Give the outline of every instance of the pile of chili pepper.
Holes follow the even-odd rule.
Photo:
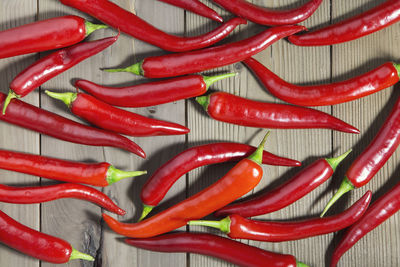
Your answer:
[[[364,74],[345,81],[316,86],[297,86],[284,81],[252,57],[286,36],[292,44],[303,46],[331,45],[350,41],[375,32],[400,21],[400,1],[388,0],[368,11],[318,30],[302,33],[307,28],[295,24],[307,19],[321,6],[322,0],[309,0],[301,6],[286,10],[273,10],[252,4],[245,0],[213,0],[216,4],[239,17],[226,21],[214,10],[197,0],[158,0],[185,9],[223,24],[208,33],[193,37],[181,37],[166,33],[109,0],[59,0],[62,4],[75,8],[96,18],[108,25],[93,24],[77,16],[68,15],[31,23],[0,32],[0,59],[55,49],[59,49],[38,60],[17,75],[10,83],[8,96],[0,93],[1,120],[63,140],[88,145],[117,147],[145,157],[145,153],[137,144],[120,134],[136,137],[187,134],[191,131],[183,125],[147,117],[111,106],[132,107],[147,107],[195,97],[211,117],[217,120],[248,127],[285,129],[324,128],[350,133],[359,133],[358,129],[328,114],[309,108],[250,100],[223,91],[204,96],[211,84],[236,75],[232,73],[213,76],[194,74],[243,61],[274,96],[292,104],[304,106],[322,106],[338,104],[358,99],[392,86],[399,81],[399,64],[387,63]],[[299,161],[277,156],[263,150],[269,132],[257,148],[237,143],[221,142],[192,147],[180,153],[158,168],[142,188],[141,197],[144,207],[138,223],[123,223],[103,213],[103,219],[112,230],[131,239],[126,239],[126,243],[136,247],[163,252],[188,252],[213,256],[241,266],[307,266],[293,256],[274,253],[211,234],[177,233],[165,234],[187,224],[208,226],[220,229],[231,238],[275,242],[295,240],[334,232],[349,227],[333,254],[330,265],[335,267],[341,256],[366,234],[382,223],[400,209],[400,183],[368,208],[373,193],[369,190],[352,206],[343,212],[329,217],[286,222],[260,221],[245,218],[277,211],[297,201],[329,179],[351,150],[338,157],[317,160],[297,173],[293,178],[269,192],[232,204],[236,200],[254,189],[263,177],[262,163],[281,166],[301,166]],[[146,171],[123,171],[106,162],[96,163],[75,162],[0,149],[0,168],[65,182],[48,186],[17,187],[0,184],[0,202],[19,204],[42,203],[64,198],[75,198],[91,202],[118,215],[127,213],[105,194],[94,188],[79,183],[101,187],[108,186],[124,178],[146,174]],[[119,35],[93,41],[82,41],[95,30],[109,26],[136,38],[169,51],[178,53],[148,57],[140,62],[125,68],[104,69],[109,72],[129,72],[149,78],[172,78],[133,86],[116,88],[103,86],[81,79],[75,81],[75,86],[91,94],[46,92],[49,96],[63,101],[73,113],[101,129],[81,124],[18,100],[46,82],[94,55],[99,53],[117,41]],[[394,153],[400,143],[400,97],[392,111],[371,143],[351,165],[338,191],[329,202],[321,216],[346,192],[366,185],[377,173]],[[89,256],[76,250],[64,240],[38,232],[19,223],[0,210],[0,242],[35,258],[53,263],[65,263],[73,259],[94,260]],[[194,168],[228,161],[239,161],[230,171],[213,184],[173,206],[149,218],[145,218],[161,201],[176,181]],[[226,37],[247,20],[263,25],[276,26],[243,40],[210,47]],[[215,211],[214,216],[228,216],[220,221],[199,220]]]

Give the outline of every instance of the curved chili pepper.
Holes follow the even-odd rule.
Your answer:
[[[214,30],[206,34],[194,37],[180,37],[168,34],[156,28],[132,13],[122,8],[108,0],[61,0],[59,1],[65,5],[70,6],[94,17],[108,25],[109,25],[133,37],[168,51],[177,52],[190,51],[210,46],[213,44],[218,42],[227,36],[239,25],[247,23],[247,21],[241,18],[234,18],[230,20]]]
[[[168,191],[177,180],[185,174],[194,169],[202,166],[230,161],[238,161],[248,156],[254,152],[256,148],[248,145],[236,143],[212,143],[204,145],[192,147],[180,153],[160,167],[147,181],[141,191],[141,199],[144,205],[143,212],[140,220],[144,219],[151,211],[164,197]],[[265,151],[263,153],[262,163],[265,164],[283,166],[301,166],[301,163],[298,161],[280,157]]]
[[[368,183],[384,165],[396,150],[400,143],[400,97],[399,97],[393,108],[391,113],[386,120],[375,137],[366,149],[360,154],[347,171],[345,177],[338,190],[328,203],[321,215],[322,217],[334,203],[344,194],[356,188],[360,188]]]
[[[296,24],[301,22],[309,18],[318,8],[322,2],[322,0],[310,0],[302,6],[293,9],[287,10],[273,10],[258,6],[249,2],[245,0],[212,0],[216,3],[225,9],[234,14],[240,17],[242,17],[255,23],[259,24],[272,26],[277,25],[287,25]]]
[[[46,94],[53,98],[63,101],[70,109],[72,113],[104,129],[132,136],[150,136],[187,134],[190,130],[184,126],[174,123],[149,118],[121,109],[116,108],[89,95],[81,93],[59,93],[51,92],[46,90]]]
[[[212,227],[218,229],[227,234],[230,238],[237,239],[244,239],[271,242],[280,242],[297,240],[330,233],[338,231],[347,227],[358,221],[365,213],[371,200],[372,192],[367,190],[367,193],[343,213],[325,218],[314,218],[306,220],[298,221],[277,222],[259,221],[247,219],[239,215],[235,214],[230,215],[220,221],[213,221],[201,220],[188,222],[189,225],[199,225]]]
[[[262,128],[291,129],[300,129],[323,128],[335,130],[350,133],[359,133],[359,130],[337,118],[326,113],[308,108],[294,106],[282,104],[268,103],[260,102],[247,99],[231,94],[223,92],[218,92],[205,96],[196,97],[196,101],[205,109],[209,116],[216,120],[243,126]]]
[[[258,148],[250,157],[242,160],[225,175],[212,185],[189,198],[141,222],[132,224],[122,223],[103,213],[103,218],[110,228],[117,233],[128,237],[141,238],[151,237],[162,234],[186,225],[188,221],[201,218],[228,204],[238,198],[252,190],[258,184],[261,179],[264,171],[260,165],[262,160],[263,149],[268,133]]]
[[[150,78],[161,78],[177,76],[205,71],[211,69],[228,65],[239,62],[260,52],[275,42],[290,35],[306,29],[304,26],[284,26],[271,28],[259,34],[244,40],[222,45],[195,51],[158,56],[148,57],[142,61],[126,68],[118,69],[104,69],[104,71],[113,72],[130,72],[134,74],[141,75]]]
[[[295,257],[291,255],[279,254],[271,252],[255,247],[222,237],[210,234],[200,233],[172,233],[161,236],[143,239],[126,239],[125,242],[130,245],[140,248],[160,252],[178,252],[195,253],[215,257],[239,266],[252,267],[302,267],[308,267],[303,263],[296,261]]]
[[[273,73],[254,58],[250,58],[243,61],[256,75],[268,90],[272,94],[278,98],[289,103],[304,106],[323,106],[339,104],[357,99],[377,92],[394,85],[399,81],[400,69],[400,65],[393,63],[386,63],[375,69],[369,72],[345,81],[328,84],[305,86],[300,86],[288,83]]]
[[[90,185],[104,187],[117,182],[125,178],[138,176],[148,173],[145,171],[123,171],[116,168],[109,163],[105,162],[93,164],[70,161],[35,155],[4,150],[0,150],[0,169],[2,169],[24,173],[44,178],[56,180],[73,183],[82,183]]]
[[[35,22],[10,29],[2,31],[0,31],[0,59],[10,57],[26,54],[56,49],[69,46],[78,43],[97,29],[107,28],[107,25],[97,25],[89,22],[78,16],[68,15]]]
[[[110,211],[119,215],[125,215],[127,212],[120,208],[105,194],[93,188],[86,186],[77,184],[63,183],[63,184],[35,187],[12,187],[0,184],[0,202],[3,202],[17,204],[28,204],[41,203],[64,198],[74,198],[89,201]]]
[[[127,138],[118,134],[84,125],[26,103],[17,99],[13,99],[10,103],[6,115],[0,115],[0,120],[47,135],[69,142],[94,146],[107,146],[120,148],[131,152],[144,158],[146,157],[145,153],[138,145]],[[0,93],[0,109],[6,98],[6,94]]]
[[[19,223],[0,210],[0,242],[25,254],[44,261],[58,264],[67,262],[76,259],[82,259],[90,261],[94,261],[93,257],[75,250],[70,244],[63,240],[37,231]]]
[[[288,206],[303,197],[323,183],[331,177],[340,163],[344,160],[351,151],[351,150],[335,158],[331,158],[319,159],[314,162],[299,172],[292,178],[283,184],[272,190],[263,194],[250,199],[227,206],[217,211],[214,215],[218,217],[226,216],[232,214],[237,214],[246,217],[258,216],[276,211]]]
[[[223,22],[223,18],[215,11],[197,0],[158,0],[178,7],[179,7],[192,12],[201,16],[209,18],[218,22]]]
[[[28,67],[16,76],[10,84],[10,90],[4,105],[3,108],[3,116],[11,99],[16,98],[20,98],[25,96],[44,83],[86,59],[102,51],[114,43],[119,38],[116,36],[94,41],[80,43],[73,46],[56,51],[40,59]]]
[[[74,83],[76,87],[86,91],[101,100],[111,105],[126,107],[142,107],[153,106],[202,95],[206,92],[211,84],[225,78],[235,76],[237,73],[230,73],[212,77],[197,75],[191,75],[160,81],[153,82],[126,87],[105,87],[86,80],[78,80]]]
[[[355,244],[362,238],[371,231],[387,220],[390,217],[400,210],[400,183],[399,183],[394,187],[387,193],[383,196],[376,200],[369,208],[362,218],[354,224],[347,230],[342,239],[334,251],[331,260],[331,267],[335,267],[339,261],[342,255],[348,251]]]
[[[389,0],[372,9],[348,19],[315,31],[296,36],[289,37],[289,41],[298,46],[316,46],[331,45],[351,41],[376,32],[397,22],[400,20],[400,2],[397,0]]]

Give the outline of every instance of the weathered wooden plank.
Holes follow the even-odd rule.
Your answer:
[[[15,1],[0,1],[0,30],[4,30],[35,21],[37,13],[36,0],[17,0]],[[39,154],[39,135],[33,132],[2,122],[0,122],[0,133],[1,131],[0,145],[1,149]],[[4,59],[0,60],[0,82],[1,92],[7,94],[9,84],[16,75],[37,58],[37,55],[33,54]],[[40,220],[39,205],[13,205],[0,203],[0,210],[4,212],[21,223],[38,230],[40,229]],[[9,248],[4,245],[0,244],[0,266],[39,266],[39,261]],[[27,175],[1,170],[1,183],[9,185],[39,185],[39,178]],[[39,101],[38,94],[34,93],[23,100],[32,104],[37,105]]]
[[[378,131],[400,94],[395,90],[389,88],[381,92],[356,101],[339,105],[333,107],[334,114],[346,120],[359,128],[362,134],[357,136],[353,135],[334,134],[333,145],[343,151],[352,146],[354,151],[339,172],[337,178],[333,184],[332,188],[335,192],[342,178],[353,160],[366,148]],[[400,28],[399,23],[381,31],[363,38],[348,43],[332,46],[332,68],[333,80],[342,80],[371,70],[388,61],[396,61],[399,57],[399,47],[396,36]],[[339,266],[348,266],[356,262],[358,266],[396,266],[400,264],[398,237],[398,231],[394,230],[399,221],[398,213],[386,223],[362,239],[356,246],[343,256]],[[335,207],[338,212],[360,197],[368,189],[374,192],[373,200],[382,195],[398,182],[399,171],[398,167],[399,159],[398,150],[394,155],[368,185],[349,194]],[[357,1],[333,1],[332,10],[333,22],[363,12],[385,1],[371,1],[359,0]],[[341,239],[339,234],[331,243],[336,244]]]
[[[110,195],[127,210],[127,215],[117,218],[123,221],[136,222],[142,210],[142,204],[140,200],[140,191],[146,180],[158,167],[184,148],[185,136],[159,136],[161,137],[137,138],[133,139],[145,150],[148,157],[144,160],[134,155],[129,155],[120,151],[105,149],[105,157],[121,168],[126,169],[148,170],[148,175],[130,180],[122,181],[105,190]],[[103,225],[103,232],[99,260],[103,266],[124,266],[128,264],[132,266],[186,266],[186,256],[181,254],[162,254],[136,249],[119,242],[118,235],[111,233],[107,225]],[[115,2],[124,8],[133,12],[150,23],[168,32],[179,35],[184,33],[184,12],[180,9],[165,4],[158,1],[132,1],[124,0]],[[110,49],[108,54],[103,59],[103,67],[124,66],[135,63],[147,56],[163,53],[167,53],[155,47],[125,35],[121,35],[120,40]],[[145,108],[131,110],[148,117],[175,122],[185,125],[185,102],[180,102]],[[116,74],[102,73],[91,79],[97,82],[110,85],[133,84],[148,82],[149,80],[126,73]],[[171,190],[162,204],[160,209],[156,209],[150,216],[161,210],[182,200],[185,196],[185,180],[181,179]]]
[[[306,83],[323,80],[330,78],[330,63],[329,48],[310,48],[306,49],[293,46],[285,41],[281,41],[259,54],[257,58],[286,80],[296,83]],[[273,130],[267,145],[267,149],[277,154],[292,157],[303,161],[305,167],[318,157],[331,155],[331,132],[327,130]],[[197,115],[198,109],[193,108],[189,104],[189,125],[195,125],[202,132],[194,132],[189,139],[189,143],[194,140],[212,139],[216,140],[225,139],[251,143],[255,146],[263,134],[257,129],[239,127],[213,121],[206,117]],[[303,261],[312,265],[319,265],[324,259],[324,249],[328,244],[328,237],[320,237],[311,240],[278,244],[273,244],[257,242],[249,242],[251,245],[283,253],[291,253]],[[218,84],[216,88],[243,96],[251,99],[269,102],[280,102],[266,92],[250,72],[241,63],[224,69],[238,70],[239,74],[235,80],[224,81]],[[326,184],[299,202],[283,210],[260,218],[270,218],[287,220],[315,214],[321,210],[323,204],[322,200],[314,204],[315,200],[327,186]],[[270,189],[288,179],[297,172],[299,168],[288,169],[290,168],[265,166],[265,177],[255,191]],[[190,175],[190,180],[193,184],[189,189],[194,188],[190,193],[197,192],[225,173],[233,164],[225,168],[210,167],[203,171],[196,172]],[[329,21],[329,3],[325,2],[311,19],[303,24],[309,27]],[[191,266],[231,266],[218,260],[202,256],[191,255]],[[236,39],[241,39],[261,31],[263,27],[250,24],[240,32]],[[299,1],[287,1],[276,3],[272,1],[252,1],[253,3],[275,8],[294,4]],[[199,19],[188,16],[189,29],[195,25]],[[331,108],[325,107],[319,109],[329,113]],[[196,230],[205,230],[201,228],[192,228]],[[315,253],[316,249],[322,253]],[[310,249],[304,249],[305,245]]]
[[[42,205],[41,219],[42,229],[48,233],[62,237],[70,243],[75,249],[94,256],[99,247],[100,233],[100,213],[101,209],[88,202],[77,200],[65,199],[47,203]],[[45,83],[41,88],[41,108],[78,121],[67,109],[64,104],[59,101],[52,99],[45,94],[43,90],[50,90],[59,92],[64,91],[74,91],[71,80],[78,77],[88,77],[99,73],[98,67],[100,65],[105,54],[100,53],[64,73]],[[87,146],[61,141],[57,139],[45,136],[41,136],[41,153],[44,155],[71,160],[91,162],[95,162],[104,161],[103,148]],[[71,8],[63,6],[59,1],[39,1],[39,19],[45,19],[70,14],[85,16]],[[92,263],[79,260],[68,262],[67,266],[92,266]],[[91,39],[97,39],[111,35],[100,30],[89,37]],[[46,263],[42,263],[42,266],[51,266],[51,264]],[[47,55],[49,53],[42,53],[41,56]]]
[[[321,81],[329,80],[330,74],[330,64],[329,47],[317,47],[305,48],[297,47],[287,42],[283,41],[272,46],[270,50],[259,54],[258,58],[274,72],[286,80],[298,84],[308,84]],[[331,142],[332,135],[330,130],[276,130],[277,139],[274,143],[277,153],[291,156],[303,162],[302,168],[278,168],[271,178],[265,180],[257,191],[270,189],[289,179],[299,171],[320,157],[330,157],[332,153]],[[328,245],[329,236],[323,236],[305,240],[272,244],[256,242],[249,243],[261,248],[282,253],[288,253],[293,255],[299,260],[311,266],[321,266],[324,259],[325,249]],[[266,215],[257,217],[261,219],[278,220],[293,220],[315,216],[322,208],[324,203],[323,199],[317,200],[327,186],[325,183],[299,201],[282,210]],[[308,20],[301,24],[311,28],[329,21],[330,6],[328,1],[324,1],[314,15]],[[257,3],[276,8],[299,4],[299,1],[254,1]],[[282,102],[273,97],[268,93],[263,92],[262,98],[272,102]],[[322,107],[317,109],[329,113],[330,107]],[[252,87],[261,88],[256,84],[248,88],[251,93]]]

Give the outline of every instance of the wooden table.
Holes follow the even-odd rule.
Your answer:
[[[236,141],[256,145],[265,131],[257,129],[241,127],[213,121],[192,99],[159,106],[134,110],[143,115],[184,124],[191,129],[190,135],[134,139],[148,154],[147,161],[118,149],[78,145],[61,141],[4,123],[0,125],[1,133],[0,148],[38,154],[72,160],[91,161],[107,161],[122,169],[147,170],[151,174],[162,164],[174,155],[191,146],[221,140]],[[266,219],[287,220],[317,216],[339,185],[347,168],[373,138],[399,96],[399,91],[391,88],[354,102],[319,109],[334,115],[359,128],[363,134],[357,135],[340,133],[327,130],[273,130],[266,149],[276,154],[301,160],[304,167],[319,157],[337,156],[352,147],[354,151],[339,168],[332,179],[296,203],[280,211],[261,217]],[[91,204],[76,200],[60,200],[39,205],[20,205],[0,204],[0,209],[21,222],[36,229],[68,240],[75,248],[95,256],[96,262],[71,261],[67,266],[141,266],[174,266],[230,266],[220,260],[192,254],[166,254],[154,253],[127,246],[100,220],[101,209]],[[374,34],[352,42],[331,47],[297,47],[281,40],[256,57],[286,80],[299,84],[321,83],[342,80],[366,72],[386,62],[400,59],[400,23]],[[101,72],[98,68],[105,67],[127,66],[148,56],[166,53],[159,49],[122,34],[117,43],[100,54],[48,82],[38,90],[25,98],[27,102],[76,120],[61,103],[51,99],[43,93],[45,89],[60,91],[73,91],[71,81],[77,78],[83,78],[105,85],[128,85],[147,81],[128,73],[112,74]],[[400,214],[397,214],[363,239],[343,257],[340,266],[400,266],[400,243],[399,238]],[[215,28],[217,23],[154,0],[114,0],[120,5],[167,32],[178,34],[197,35]],[[32,22],[66,14],[75,14],[87,16],[62,5],[58,0],[0,0],[0,29],[2,30]],[[325,266],[333,249],[340,239],[340,234],[331,234],[304,240],[276,244],[244,241],[258,247],[284,253],[290,253],[311,266]],[[338,21],[373,7],[385,0],[325,0],[315,14],[303,24],[312,29]],[[240,63],[207,73],[235,71],[240,74],[236,77],[219,82],[211,88],[257,100],[275,102],[280,102],[263,89],[253,75]],[[193,171],[175,185],[158,211],[163,209],[208,186],[225,173],[234,164],[224,164],[220,166],[212,166]],[[400,172],[398,150],[367,187],[346,195],[334,208],[332,213],[342,211],[360,197],[368,188],[374,191],[374,200],[385,193],[399,180]],[[120,182],[102,190],[129,212],[118,219],[133,222],[137,220],[141,209],[139,195],[140,189],[149,175]],[[0,82],[3,94],[7,92],[8,85],[19,72],[46,53],[41,53],[0,60]],[[265,177],[255,191],[272,188],[293,176],[301,168],[292,168],[265,166]],[[37,261],[0,244],[0,266],[52,266],[47,263]],[[1,182],[10,185],[31,185],[50,184],[49,180],[1,170]],[[263,27],[250,24],[240,28],[224,42],[242,39],[261,31]],[[291,0],[271,1],[252,0],[254,3],[272,7],[296,6],[307,1]],[[95,39],[116,34],[112,30],[100,30],[89,38]],[[227,17],[231,17],[209,1],[204,1]],[[190,227],[190,231],[206,231],[200,227]]]

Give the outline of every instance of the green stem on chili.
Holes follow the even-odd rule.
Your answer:
[[[125,171],[118,169],[111,165],[108,169],[106,179],[109,185],[110,185],[119,181],[126,178],[134,177],[142,175],[147,174],[147,171]]]
[[[102,69],[103,71],[110,72],[128,72],[137,75],[143,76],[144,73],[142,67],[143,61],[141,61],[125,68],[106,69]]]
[[[81,259],[83,260],[92,261],[96,260],[93,257],[87,254],[81,252],[77,250],[72,247],[71,255],[70,256],[69,260]]]
[[[341,196],[350,191],[354,189],[355,189],[355,187],[350,181],[347,177],[342,181],[342,182],[339,188],[339,189],[335,194],[330,200],[323,211],[320,216],[323,217],[330,208]]]
[[[95,31],[99,29],[103,29],[108,28],[108,26],[103,24],[95,24],[88,21],[85,21],[86,35],[86,37]]]

